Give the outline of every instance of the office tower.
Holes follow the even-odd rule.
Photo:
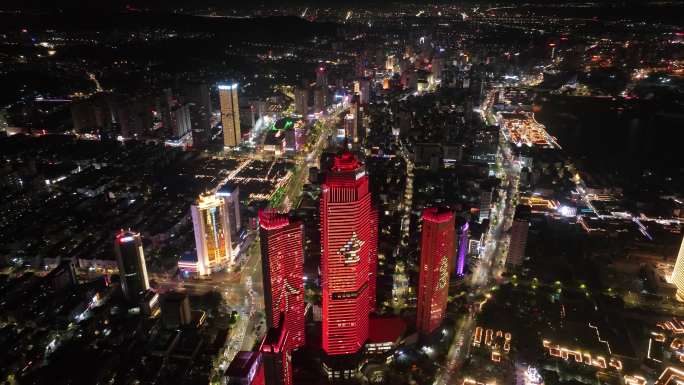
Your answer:
[[[480,199],[479,221],[481,224],[484,219],[489,219],[491,211],[491,206],[493,193],[490,189],[486,189],[482,191],[481,190]]]
[[[192,315],[188,295],[185,293],[171,292],[163,296],[161,303],[161,315],[163,323],[166,328],[178,328],[184,326],[190,325],[192,321]]]
[[[272,112],[270,111],[269,110],[270,102],[267,100],[258,99],[252,101],[251,108],[254,108],[255,113],[257,119],[261,119],[270,114]]]
[[[525,251],[529,227],[529,218],[531,214],[531,210],[530,206],[522,205],[517,205],[515,214],[511,229],[509,250],[506,263],[511,266],[518,266],[523,262]]]
[[[114,244],[121,283],[124,294],[127,299],[132,302],[137,302],[143,293],[150,288],[146,267],[140,234],[135,232],[122,230],[116,235]]]
[[[318,87],[322,87],[327,89],[328,85],[327,71],[326,70],[324,66],[319,66],[316,70],[316,86]]]
[[[192,129],[190,114],[190,107],[187,103],[183,105],[177,105],[171,109],[171,122],[170,132],[172,136],[177,139],[183,138],[185,135],[190,133]]]
[[[457,276],[463,276],[465,268],[465,259],[469,249],[469,241],[468,236],[469,226],[469,222],[466,221],[459,229],[459,234],[458,249],[456,267],[456,272]],[[450,266],[454,266],[451,263]]]
[[[122,95],[117,95],[112,104],[112,112],[114,122],[118,125],[120,135],[124,138],[134,138],[140,135],[146,134],[153,126],[153,117],[150,99],[146,97],[130,97]]]
[[[290,337],[287,349],[295,349],[304,345],[305,335],[305,313],[303,272],[304,258],[304,232],[303,225],[300,221],[290,220],[287,214],[277,212],[269,210],[259,210],[261,248],[264,290],[264,297],[267,325],[271,328],[277,328],[281,326],[281,314]]]
[[[328,104],[328,89],[321,87],[316,87],[314,90],[314,112],[319,112],[324,111]]]
[[[417,302],[417,330],[423,334],[430,334],[440,325],[444,317],[448,297],[449,275],[449,263],[453,261],[454,245],[454,217],[453,212],[436,208],[428,208],[422,212],[422,232],[419,279]]]
[[[230,233],[226,208],[222,201],[213,195],[201,195],[195,205],[191,205],[191,213],[193,224],[197,256],[198,267],[197,270],[200,275],[209,275],[214,268],[231,263],[231,253],[232,255]]]
[[[228,85],[222,84],[218,86],[219,92],[221,119],[223,129],[224,147],[234,147],[240,144],[241,140],[239,107],[238,100],[238,85],[234,84]]]
[[[164,128],[171,132],[173,131],[172,126],[172,122],[173,116],[172,109],[176,107],[178,103],[176,99],[174,98],[172,88],[164,88],[162,92],[154,96],[153,104],[154,104],[153,110],[157,113],[158,118],[161,122]]]
[[[356,119],[351,110],[350,109],[350,113],[346,114],[344,118],[344,136],[348,143],[356,143],[355,139],[358,139],[356,133],[356,127],[357,127],[355,123]]]
[[[239,187],[236,185],[225,184],[217,190],[216,196],[223,202],[227,216],[228,225],[231,237],[231,244],[234,249],[240,239],[241,223],[239,193]]]
[[[290,349],[288,348],[289,342],[289,335],[286,322],[282,319],[279,326],[269,328],[259,350],[261,352],[266,385],[292,385],[292,369]]]
[[[385,70],[388,72],[395,72],[395,69],[398,64],[398,60],[396,56],[393,54],[391,54],[387,56],[385,63]]]
[[[323,322],[323,349],[329,356],[355,353],[363,346],[368,336],[369,308],[369,270],[372,237],[371,236],[371,198],[368,188],[368,178],[364,166],[349,152],[335,157],[331,168],[322,187],[322,195],[320,200],[322,257],[321,265]]]
[[[680,247],[680,248],[675,264],[673,272],[671,277],[671,281],[677,288],[677,296],[684,299],[684,238]]]
[[[86,132],[99,130],[102,131],[108,131],[112,129],[113,119],[113,95],[108,93],[99,92],[86,99],[75,99],[70,105],[73,127],[77,132]]]
[[[442,82],[443,76],[443,72],[445,64],[445,59],[442,57],[434,57],[432,60],[431,66],[431,70],[433,75],[434,82],[438,84]]]
[[[192,134],[193,147],[204,147],[209,143],[211,136],[211,129],[212,107],[210,90],[208,85],[204,83],[196,83],[192,82],[184,84],[181,90],[181,96],[183,103],[189,104],[190,108],[190,118]]]
[[[362,110],[360,103],[359,96],[355,95],[352,99],[349,112],[345,118],[345,134],[348,140],[352,143],[360,143],[365,136],[362,131],[361,122],[362,116],[361,118]]]
[[[369,254],[370,258],[369,263],[369,301],[370,311],[372,312],[376,310],[377,271],[378,259],[378,242],[379,220],[379,214],[377,208],[372,208],[370,215],[370,247]]]
[[[364,78],[354,82],[354,93],[358,95],[361,104],[368,104],[370,100],[370,81]]]
[[[308,113],[309,89],[302,87],[295,87],[294,92],[295,112],[303,116],[303,117],[307,117]]]
[[[224,374],[227,381],[227,385],[265,385],[264,369],[260,352],[248,351],[239,351],[231,362]]]

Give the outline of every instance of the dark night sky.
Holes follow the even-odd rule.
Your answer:
[[[74,8],[99,10],[110,9],[123,9],[127,4],[141,8],[178,7],[199,8],[209,6],[225,8],[242,8],[247,6],[251,7],[257,4],[285,7],[294,5],[319,6],[334,6],[347,5],[351,6],[386,5],[397,3],[396,1],[378,0],[295,0],[288,1],[278,0],[262,0],[249,2],[230,0],[107,0],[100,1],[83,0],[3,0],[0,9],[20,9],[24,8],[41,9],[61,9]],[[559,0],[529,1],[508,0],[486,1],[460,0],[442,0],[438,1],[418,0],[413,0],[409,3],[440,4],[465,4],[474,3],[485,4],[489,3],[504,4],[523,4],[536,3],[541,4],[587,2],[582,0]],[[627,0],[619,1],[599,0],[594,2],[615,5],[632,5],[648,3],[648,0]]]
[[[23,10],[46,14],[60,13],[74,17],[78,20],[102,20],[102,15],[124,12],[128,9],[147,10],[164,13],[168,11],[182,9],[183,13],[201,12],[209,9],[224,12],[236,9],[244,10],[265,7],[283,8],[300,7],[357,7],[369,9],[393,8],[402,3],[416,4],[417,3],[432,4],[495,5],[538,4],[540,8],[526,10],[533,12],[538,12],[543,15],[553,14],[557,16],[568,17],[595,18],[599,20],[631,19],[637,21],[662,22],[681,26],[683,20],[679,11],[684,5],[684,0],[675,0],[666,5],[650,0],[624,0],[620,1],[604,0],[593,0],[598,6],[593,8],[583,7],[547,7],[554,4],[586,3],[586,0],[528,0],[524,1],[508,0],[485,1],[467,0],[441,0],[435,1],[421,0],[399,1],[377,0],[273,0],[238,1],[234,0],[102,0],[98,1],[88,0],[0,0],[0,10]],[[7,20],[7,16],[24,18],[25,15],[0,14],[0,19],[5,21],[6,27],[17,24],[18,20]]]

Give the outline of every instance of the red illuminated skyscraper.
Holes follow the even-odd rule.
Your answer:
[[[322,246],[321,267],[323,297],[322,302],[323,335],[322,340],[324,351],[329,355],[335,355],[356,353],[365,344],[369,330],[371,255],[376,248],[371,229],[371,200],[365,168],[351,153],[345,153],[336,157],[322,187],[321,206],[321,242]]]
[[[266,385],[293,385],[291,358],[290,351],[287,347],[289,344],[289,334],[286,327],[286,323],[282,321],[279,327],[273,328],[269,328],[259,350],[262,356]]]
[[[424,334],[429,334],[439,326],[444,317],[448,295],[450,261],[453,261],[455,251],[454,246],[454,216],[452,212],[435,208],[428,208],[423,211],[422,220],[422,232],[420,266],[417,306],[417,329]]]
[[[298,221],[290,221],[288,215],[269,210],[261,210],[259,214],[264,294],[267,324],[268,328],[276,328],[280,326],[281,314],[284,314],[284,321],[289,336],[287,350],[295,349],[304,345],[305,339],[305,313],[303,278],[303,266],[304,262],[303,253],[303,224]]]

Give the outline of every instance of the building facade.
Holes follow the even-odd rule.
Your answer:
[[[191,213],[193,224],[197,256],[197,271],[199,275],[206,275],[211,273],[214,268],[231,263],[231,253],[232,255],[230,232],[226,207],[220,199],[213,195],[201,195],[195,205],[191,205]]]
[[[301,115],[305,118],[307,117],[309,108],[309,92],[308,88],[302,87],[295,87],[294,92],[295,112]]]
[[[378,249],[372,246],[371,217],[371,199],[365,167],[349,152],[335,157],[331,168],[322,187],[322,195],[320,201],[322,254],[321,258],[323,329],[322,345],[325,352],[330,356],[355,353],[361,349],[369,335],[370,289],[369,285],[371,252]]]
[[[239,351],[236,355],[224,373],[226,382],[227,385],[265,385],[265,377],[262,359],[260,352],[250,351]]]
[[[323,66],[319,66],[316,70],[316,84],[318,87],[322,87],[327,88],[328,86],[328,80],[326,68]]]
[[[267,325],[270,329],[281,327],[281,319],[289,335],[287,350],[294,349],[304,346],[305,338],[305,314],[303,270],[304,260],[304,233],[303,224],[299,221],[290,220],[287,214],[277,212],[269,210],[260,210],[259,214],[264,296]]]
[[[671,278],[672,283],[677,287],[677,297],[680,299],[684,298],[684,238],[680,247]]]
[[[292,374],[291,351],[288,347],[289,343],[289,335],[285,321],[284,319],[278,327],[270,328],[263,340],[259,350],[262,356],[265,378],[266,385],[293,385]]]
[[[116,235],[114,243],[121,284],[126,299],[132,302],[137,302],[150,287],[142,245],[142,240],[140,234],[135,232],[123,230]]]
[[[241,141],[240,122],[240,116],[238,98],[238,84],[232,84],[228,85],[222,84],[218,86],[220,103],[221,122],[223,127],[224,147],[231,148],[239,145]]]
[[[228,184],[225,184],[217,190],[216,195],[222,202],[225,207],[230,235],[231,235],[231,243],[233,248],[235,248],[239,240],[242,227],[241,225],[239,191],[239,187]]]
[[[519,205],[516,210],[513,222],[511,227],[509,251],[507,257],[506,264],[510,266],[518,266],[522,263],[524,259],[529,227],[529,217],[531,213],[531,210],[529,206]]]
[[[171,111],[171,126],[170,130],[173,137],[178,139],[182,138],[191,133],[192,129],[191,117],[190,112],[190,105],[188,104],[175,106]]]
[[[417,330],[423,334],[430,334],[439,326],[444,318],[448,297],[450,262],[454,260],[455,246],[454,248],[455,228],[453,212],[434,208],[428,208],[423,211],[419,281],[417,303]]]

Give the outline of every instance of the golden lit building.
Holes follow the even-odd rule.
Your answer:
[[[235,147],[241,143],[240,120],[238,98],[238,85],[236,84],[226,85],[222,84],[218,86],[220,103],[221,122],[223,127],[224,147]]]
[[[232,261],[231,235],[226,206],[222,200],[213,195],[200,195],[196,204],[191,206],[191,213],[193,224],[197,255],[197,274],[204,275],[210,274],[212,270],[218,267],[229,265]]]
[[[684,239],[683,239],[675,264],[673,272],[671,277],[671,281],[677,288],[677,296],[679,300],[684,299]]]
[[[672,367],[667,367],[661,374],[657,380],[654,385],[678,385],[684,383],[684,372],[680,369]],[[682,252],[681,254],[681,250],[679,255],[681,258]]]

